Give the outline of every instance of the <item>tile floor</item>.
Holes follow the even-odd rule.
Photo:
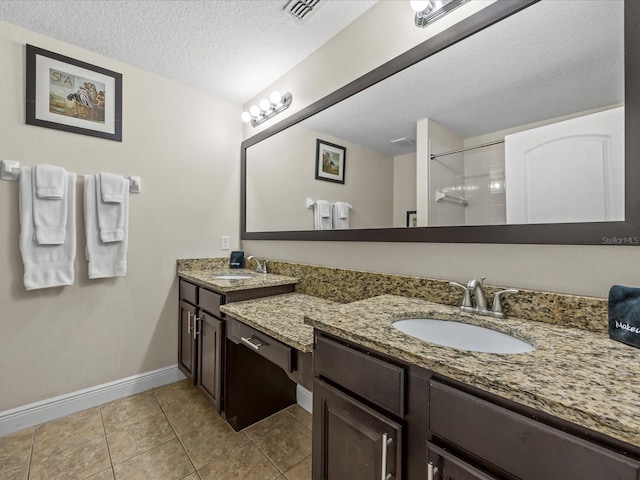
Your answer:
[[[87,410],[0,438],[0,480],[229,480],[311,480],[311,415],[297,404],[239,432],[235,432],[211,407],[197,389],[185,380]]]

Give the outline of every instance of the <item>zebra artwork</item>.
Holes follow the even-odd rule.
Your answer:
[[[93,83],[85,82],[77,91],[67,95],[67,100],[74,102],[75,112],[75,117],[87,120],[104,122],[104,91],[98,92]]]

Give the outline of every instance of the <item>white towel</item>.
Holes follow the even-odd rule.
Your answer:
[[[43,245],[60,245],[65,243],[68,209],[68,204],[64,199],[66,187],[66,172],[64,168],[45,165],[38,165],[31,171],[32,191],[32,199],[33,220],[35,228],[35,237],[38,244]]]
[[[332,230],[332,211],[333,205],[329,202],[325,200],[317,200],[314,209],[314,226],[316,230]]]
[[[65,172],[66,174],[65,168],[48,165],[36,165],[34,173],[35,176],[36,192],[38,198],[55,199],[63,199],[66,182]]]
[[[41,245],[36,241],[34,233],[33,200],[34,198],[32,172],[30,167],[22,167],[19,182],[20,236],[20,249],[24,267],[24,287],[28,290],[66,285],[72,285],[74,281],[74,262],[76,250],[75,195],[76,174],[71,172],[65,172],[66,185],[64,202],[67,208],[65,239],[64,243],[59,245]]]
[[[124,213],[123,234],[123,240],[116,242],[103,242],[100,238],[98,219],[98,204],[97,188],[98,182],[95,175],[85,175],[84,182],[84,205],[85,215],[86,255],[88,263],[88,274],[90,279],[122,276],[126,275],[127,262],[126,257],[128,242],[128,195],[124,195],[122,204]],[[125,191],[128,191],[128,180],[123,180],[127,183]]]
[[[334,205],[334,215],[333,224],[335,229],[349,229],[349,217],[350,205],[345,202],[336,202]]]
[[[102,201],[108,203],[122,203],[125,194],[124,181],[124,176],[107,173],[100,173],[100,185]]]
[[[104,242],[121,242],[124,238],[125,211],[123,198],[129,197],[122,192],[128,192],[128,181],[119,175],[101,173],[97,175],[101,180],[96,182],[96,191],[97,213],[100,235],[100,239]],[[102,190],[103,185],[106,185],[109,193],[105,194]],[[112,200],[112,199],[119,196],[119,202]],[[117,195],[112,192],[118,191]],[[108,198],[111,200],[104,200]]]

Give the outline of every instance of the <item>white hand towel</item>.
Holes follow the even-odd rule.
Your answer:
[[[332,230],[332,211],[333,205],[329,202],[325,200],[317,200],[315,205],[314,212],[314,225],[316,230]]]
[[[345,202],[336,202],[334,208],[334,229],[349,229],[349,219],[350,205]]]
[[[35,227],[35,237],[38,244],[43,245],[60,245],[65,243],[68,209],[68,202],[64,199],[66,188],[66,172],[63,168],[46,165],[38,165],[31,171],[32,191],[32,201],[33,219]],[[58,182],[61,177],[62,181]]]
[[[124,176],[107,173],[99,173],[102,201],[106,203],[122,203],[125,194],[124,185]]]
[[[38,198],[55,199],[63,199],[66,181],[65,172],[66,174],[65,168],[49,165],[35,165],[35,175],[36,193]]]
[[[32,172],[30,167],[22,167],[19,182],[20,236],[20,249],[24,267],[24,275],[23,279],[26,290],[30,290],[65,285],[72,285],[74,281],[74,262],[76,250],[75,195],[76,173],[65,172],[65,199],[67,215],[65,237],[64,243],[59,245],[40,245],[35,238],[34,229],[33,202],[34,198]]]
[[[105,243],[100,238],[98,219],[98,203],[97,188],[98,182],[95,175],[84,175],[84,205],[85,215],[86,255],[88,263],[88,274],[90,279],[122,276],[126,275],[127,262],[126,257],[128,242],[128,195],[124,195],[122,205],[124,214],[123,235],[122,241]],[[125,191],[128,191],[128,180],[123,180],[127,183]]]
[[[123,194],[124,191],[128,192],[128,187],[129,181],[120,175],[106,174],[102,173],[97,176],[101,179],[110,176],[109,180],[105,182],[101,180],[96,182],[96,191],[97,213],[100,235],[100,239],[104,242],[119,242],[123,240],[124,236],[125,213],[124,204],[124,198],[129,196]],[[105,194],[102,190],[102,185],[107,184],[110,191],[114,191],[113,184],[119,183],[120,187],[120,203],[104,201]],[[108,194],[107,197],[112,198],[113,194]],[[125,191],[125,182],[127,189]]]

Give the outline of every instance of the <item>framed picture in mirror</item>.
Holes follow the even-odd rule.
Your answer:
[[[407,227],[417,227],[417,211],[407,211],[407,215],[406,224]]]
[[[316,156],[315,179],[344,184],[345,180],[346,148],[317,138],[316,143]]]

